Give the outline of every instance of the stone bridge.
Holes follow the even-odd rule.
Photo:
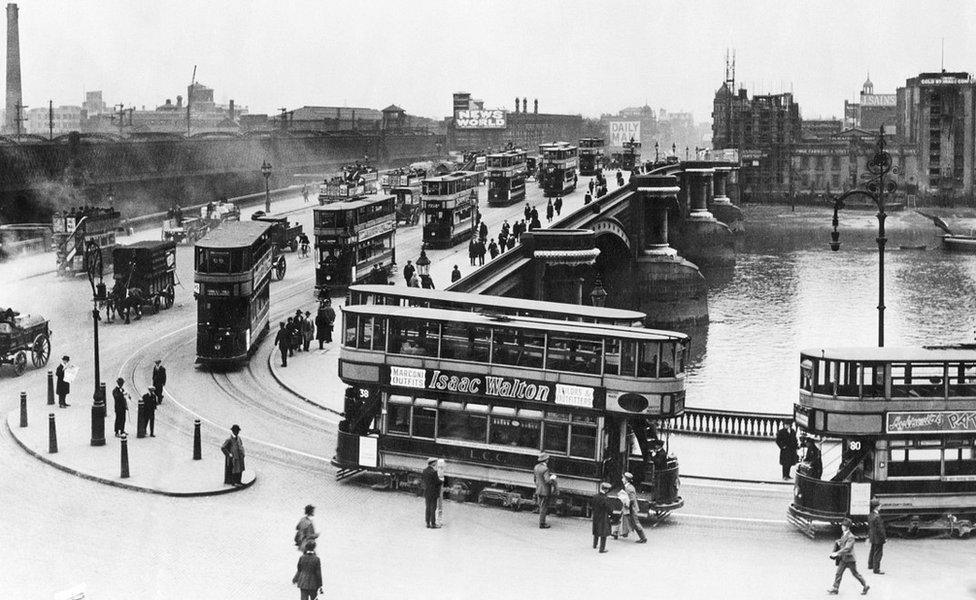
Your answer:
[[[519,245],[452,285],[449,290],[585,304],[596,304],[643,311],[648,315],[647,325],[673,327],[708,322],[707,289],[701,269],[730,270],[735,266],[734,235],[743,229],[741,211],[728,199],[727,190],[736,166],[728,163],[704,162],[685,162],[653,167],[645,174],[633,175],[627,185],[597,199],[554,223],[550,229],[523,233]]]

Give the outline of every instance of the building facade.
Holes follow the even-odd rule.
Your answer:
[[[546,142],[563,141],[576,144],[583,134],[583,117],[579,115],[540,113],[538,100],[533,100],[532,111],[528,111],[528,98],[515,99],[515,112],[499,109],[485,110],[483,101],[471,98],[467,92],[456,92],[453,97],[454,115],[445,119],[447,134],[448,149],[461,152],[476,151],[497,151],[505,147],[509,142],[530,152],[537,151],[539,145]]]
[[[973,202],[974,170],[976,166],[976,145],[973,140],[976,129],[976,83],[968,72],[943,72],[921,73],[907,80],[905,87],[897,89],[897,126],[900,137],[915,148],[918,156],[918,187],[920,196],[939,199],[944,202]]]
[[[879,131],[884,125],[886,133],[894,134],[898,117],[897,102],[897,94],[875,94],[873,84],[868,76],[862,87],[858,103],[845,101],[844,112],[845,116],[844,129],[858,128],[868,131]]]
[[[64,105],[51,108],[28,108],[26,129],[27,133],[48,137],[50,135],[57,136],[80,130],[83,111],[81,106]]]

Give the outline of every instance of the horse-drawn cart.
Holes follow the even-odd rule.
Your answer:
[[[113,250],[114,274],[115,284],[111,293],[111,297],[115,310],[129,323],[129,310],[136,310],[137,319],[141,317],[143,307],[148,306],[155,312],[173,306],[175,295],[176,242],[172,241],[144,241],[125,246],[118,246]]]
[[[29,352],[30,359],[35,368],[40,368],[46,365],[50,357],[50,334],[48,321],[42,317],[32,315],[11,317],[4,315],[0,325],[0,365],[10,364],[16,377],[20,375],[26,370]]]

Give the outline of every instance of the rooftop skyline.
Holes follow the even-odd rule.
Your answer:
[[[976,49],[967,45],[968,25],[976,20],[976,5],[949,0],[919,19],[919,5],[908,2],[858,6],[761,1],[733,6],[709,0],[694,3],[621,1],[593,7],[501,1],[486,3],[415,2],[405,11],[403,3],[382,1],[371,3],[294,1],[287,4],[173,1],[165,4],[83,0],[68,3],[43,0],[20,3],[20,33],[24,102],[27,106],[81,104],[85,90],[103,90],[106,102],[149,108],[185,92],[196,64],[198,79],[214,89],[217,103],[233,100],[253,112],[273,113],[306,105],[385,106],[394,102],[413,114],[439,118],[450,113],[452,91],[464,90],[485,101],[486,108],[512,109],[515,96],[539,100],[539,112],[578,113],[591,117],[639,104],[693,112],[697,122],[709,120],[713,95],[724,79],[726,49],[736,50],[736,83],[754,93],[793,92],[805,118],[842,116],[844,100],[855,99],[869,70],[877,93],[891,93],[918,72],[939,70],[943,36],[946,70],[976,70]]]

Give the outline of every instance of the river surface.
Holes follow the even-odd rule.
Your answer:
[[[830,251],[831,210],[824,208],[745,206],[746,231],[738,241],[737,265],[732,272],[708,273],[710,325],[692,331],[692,367],[688,377],[687,406],[790,414],[797,395],[800,349],[846,346],[877,346],[878,321],[878,279],[877,220],[872,211],[841,212],[841,251]],[[893,214],[887,220],[885,346],[913,346],[973,342],[976,325],[976,255],[950,254],[941,249],[940,233],[928,219],[907,211]],[[954,228],[967,232],[976,224],[976,214],[969,209],[938,212]],[[926,244],[925,251],[898,248]]]

